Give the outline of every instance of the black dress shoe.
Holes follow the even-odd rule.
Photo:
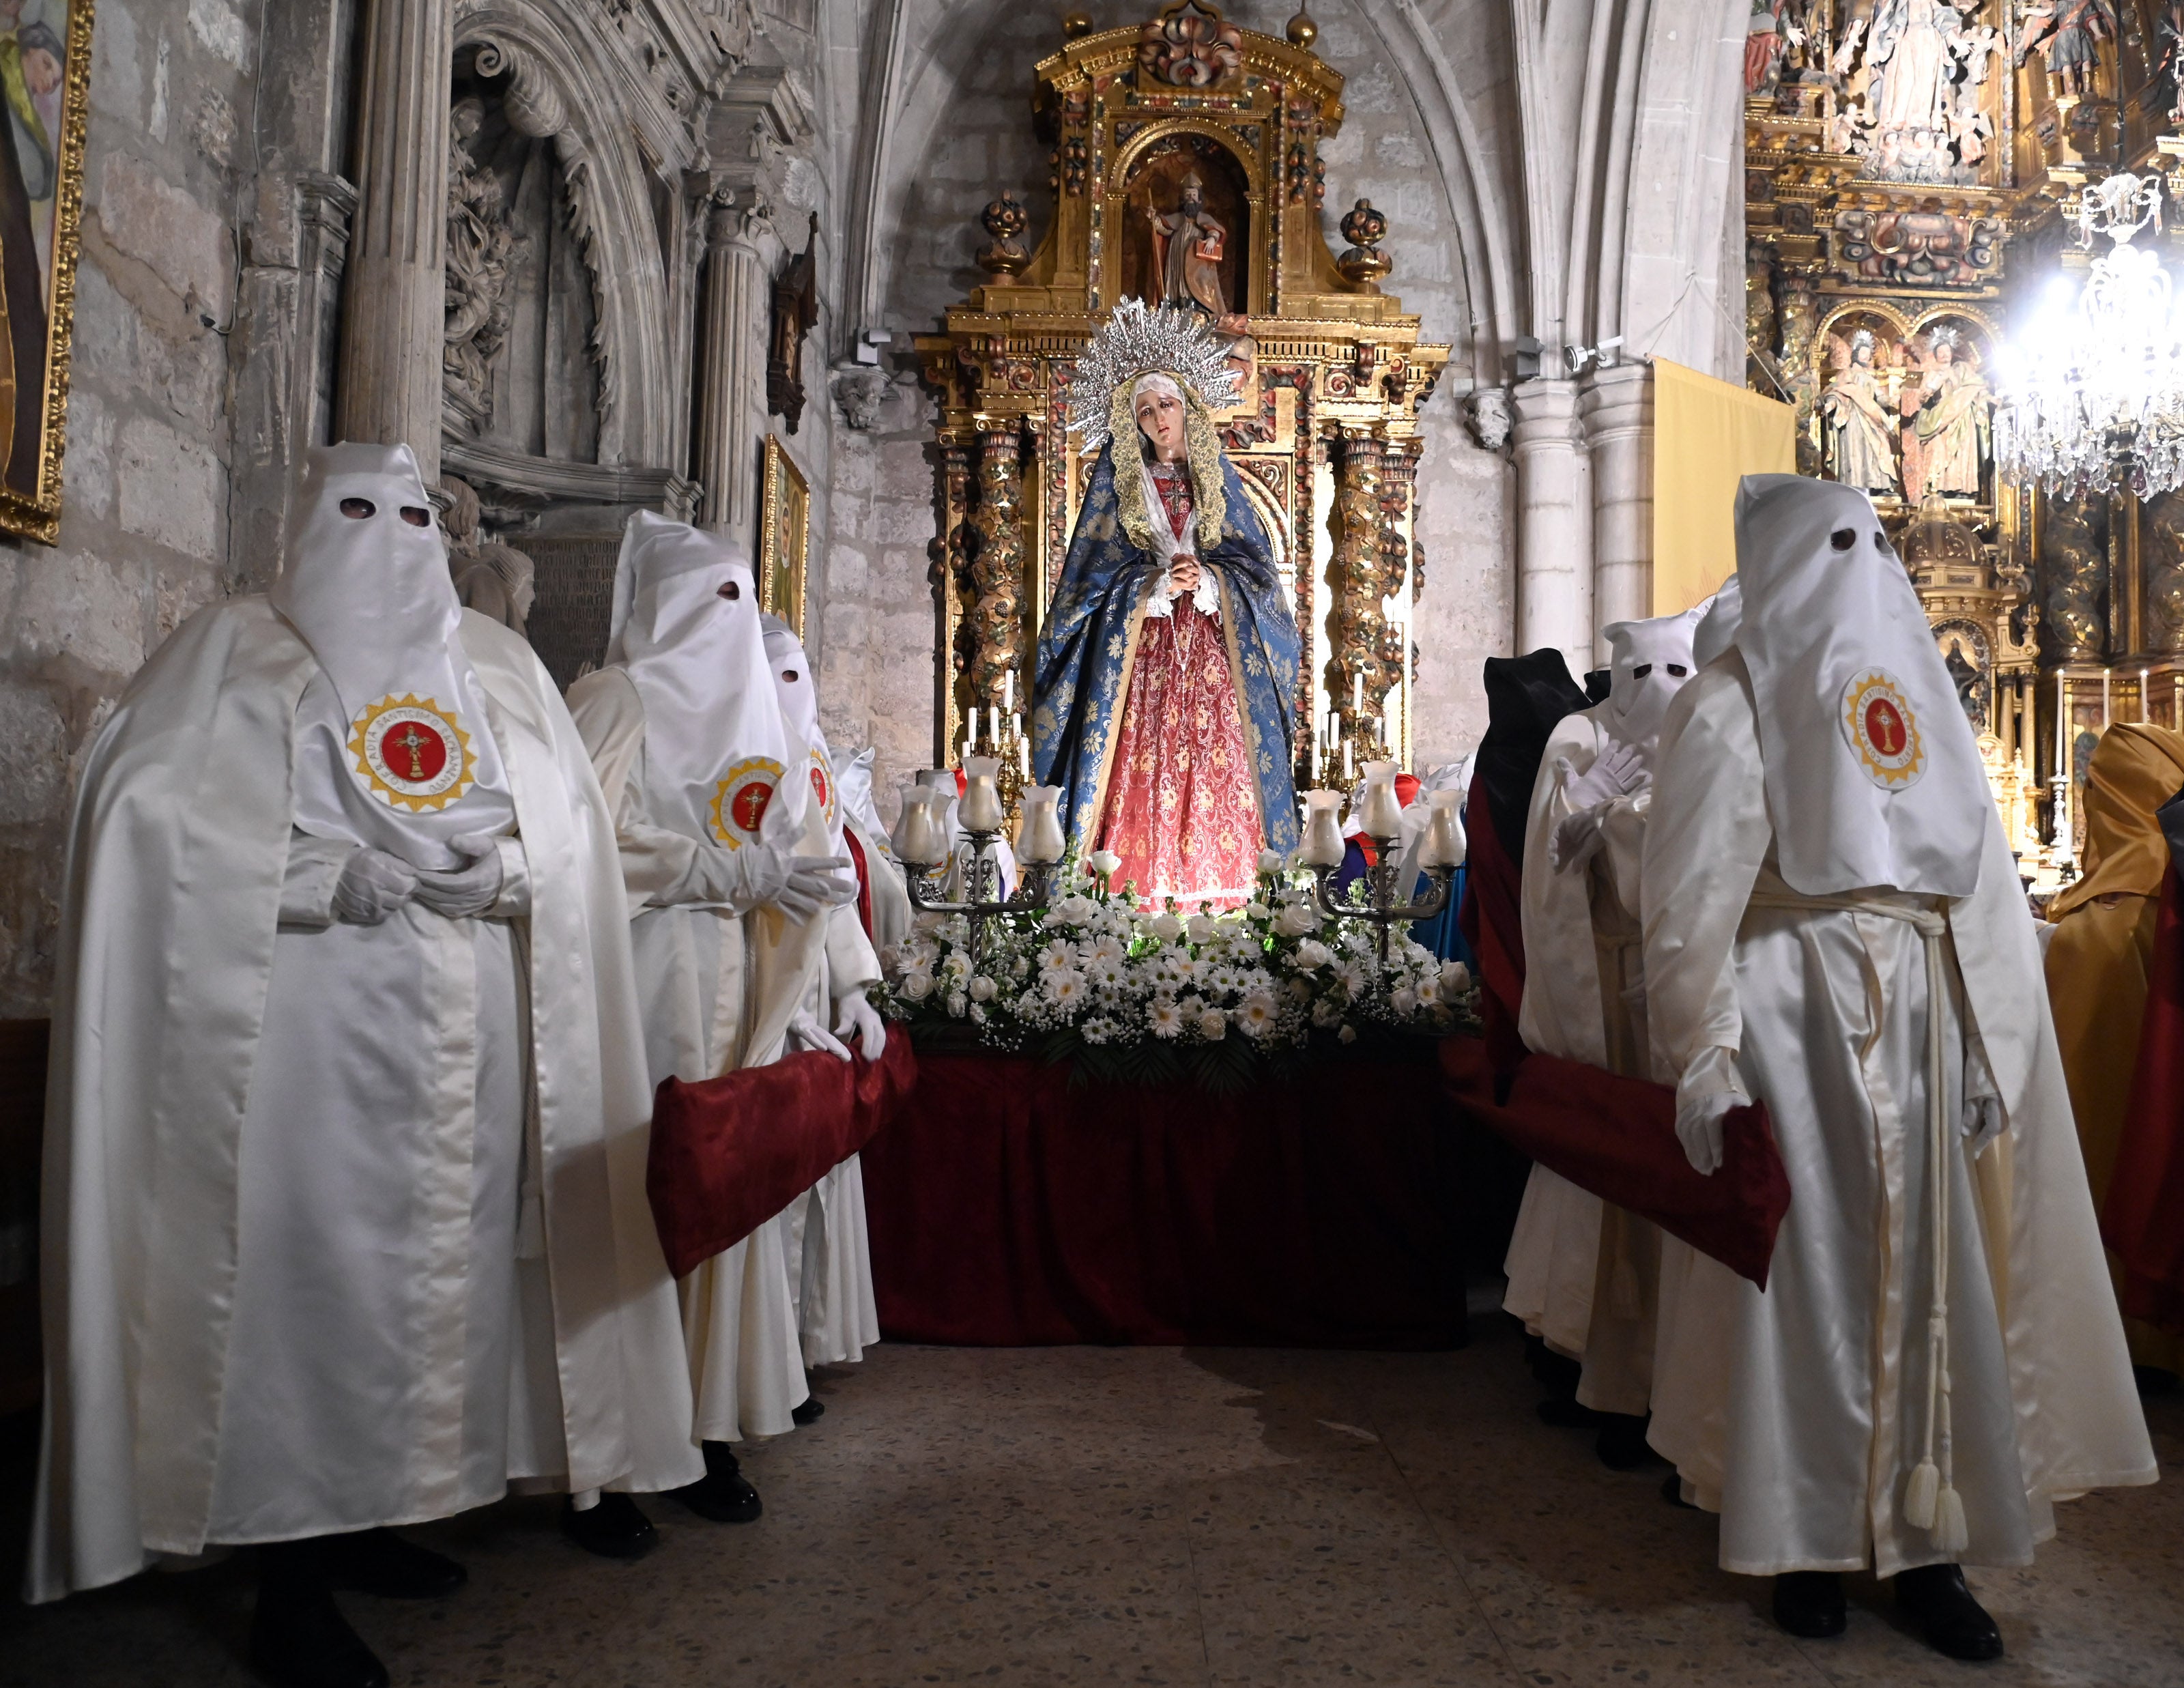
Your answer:
[[[810,1425],[823,1416],[827,1409],[824,1403],[816,1396],[811,1396],[791,1409],[791,1416],[794,1423],[800,1427]]]
[[[603,1492],[595,1506],[580,1512],[572,1499],[566,1500],[560,1524],[565,1535],[588,1552],[617,1560],[632,1561],[643,1557],[659,1544],[655,1528],[627,1493]]]
[[[331,1588],[359,1591],[385,1598],[423,1600],[446,1597],[465,1585],[467,1570],[457,1562],[402,1539],[384,1527],[357,1533],[320,1539],[320,1556],[326,1579]]]
[[[388,1688],[389,1676],[386,1668],[346,1621],[324,1585],[303,1584],[261,1587],[250,1633],[249,1652],[253,1669],[276,1688]]]
[[[1958,1564],[1941,1564],[1903,1571],[1894,1579],[1897,1604],[1930,1646],[1949,1658],[1970,1662],[1989,1661],[2003,1656],[2003,1640],[1996,1622],[1971,1594]]]
[[[1685,1509],[1696,1510],[1692,1502],[1685,1499],[1682,1493],[1682,1480],[1680,1471],[1671,1470],[1663,1483],[1661,1492],[1663,1499],[1672,1506]]]
[[[1608,1468],[1620,1472],[1634,1471],[1658,1459],[1646,1441],[1647,1418],[1644,1415],[1603,1414],[1596,1445],[1597,1456]]]
[[[1772,1602],[1774,1619],[1783,1630],[1800,1638],[1821,1639],[1841,1635],[1847,1628],[1847,1608],[1840,1574],[1830,1572],[1790,1572],[1775,1575]]]
[[[1581,1405],[1574,1399],[1557,1396],[1539,1401],[1536,1407],[1537,1416],[1543,1423],[1557,1428],[1596,1429],[1602,1423],[1604,1415]]]
[[[758,1491],[742,1475],[732,1447],[728,1444],[710,1441],[702,1445],[708,1474],[698,1482],[670,1492],[671,1496],[710,1522],[745,1524],[758,1520],[764,1509]]]

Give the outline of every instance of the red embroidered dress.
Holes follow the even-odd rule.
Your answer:
[[[1256,781],[1224,630],[1217,616],[1200,611],[1187,592],[1173,596],[1167,616],[1148,611],[1143,619],[1113,753],[1099,845],[1122,859],[1113,883],[1134,882],[1140,899],[1227,907],[1246,902],[1253,891],[1262,839]],[[1187,532],[1193,509],[1190,480],[1179,465],[1156,465],[1151,474],[1172,530]],[[1162,515],[1149,511],[1158,539]]]

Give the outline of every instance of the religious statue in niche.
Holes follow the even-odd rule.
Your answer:
[[[1123,301],[1078,359],[1070,393],[1070,431],[1097,455],[1037,653],[1032,723],[1034,766],[1039,781],[1061,787],[1064,829],[1080,852],[1114,855],[1113,884],[1134,883],[1138,896],[1211,907],[1237,906],[1251,896],[1262,850],[1293,850],[1299,828],[1290,771],[1301,643],[1273,544],[1217,434],[1211,411],[1235,403],[1235,378],[1208,324],[1195,311]]]
[[[767,366],[768,413],[783,415],[789,434],[796,434],[805,398],[802,368],[803,342],[817,320],[816,250],[819,219],[816,211],[811,213],[806,248],[793,259],[772,287],[772,326]]]
[[[1221,266],[1228,231],[1205,209],[1203,177],[1194,170],[1182,179],[1177,209],[1170,213],[1148,208],[1156,280],[1155,303],[1196,309],[1216,321],[1229,314],[1223,291]]]
[[[2115,38],[2118,18],[2112,0],[2037,0],[2023,12],[2021,35],[2014,61],[2021,68],[2030,53],[2038,51],[2044,61],[2051,97],[2084,98],[2095,93],[2100,42]]]
[[[1960,9],[1936,0],[1881,0],[1870,16],[1852,21],[1830,64],[1844,90],[1829,136],[1830,149],[1858,155],[1869,180],[1975,183],[1994,131],[1985,95],[1992,58],[2001,44],[1991,26],[1969,27]]]
[[[1946,324],[1935,326],[1925,337],[1923,358],[1918,339],[1907,343],[1905,351],[1918,378],[1906,383],[1901,393],[1903,489],[1907,499],[1916,503],[1930,493],[1975,499],[1981,493],[1982,467],[1991,459],[1993,394],[1980,370],[1978,359],[1960,328]]]
[[[1806,42],[1805,0],[1751,0],[1743,66],[1746,96],[1769,96],[1776,91],[1791,54]]]
[[[1831,332],[1828,337],[1831,376],[1820,394],[1819,407],[1828,442],[1827,461],[1833,479],[1874,493],[1893,494],[1901,490],[1895,456],[1896,421],[1884,399],[1881,370],[1876,366],[1880,344],[1871,328],[1858,327],[1847,338]]]
[[[2157,50],[2153,77],[2144,100],[2147,109],[2162,113],[2172,126],[2184,126],[2184,0],[2164,0],[2155,20]]]
[[[499,178],[473,155],[471,144],[484,124],[484,102],[472,96],[458,101],[451,110],[445,251],[443,409],[444,421],[460,433],[476,437],[490,426],[493,413],[493,366],[508,343],[513,316],[510,292],[512,271],[529,259],[532,243],[515,231]]]
[[[1933,630],[1936,643],[1962,708],[1975,733],[1986,730],[1991,687],[1988,677],[1989,654],[1986,636],[1975,623],[1967,621],[1949,621],[1936,625]]]

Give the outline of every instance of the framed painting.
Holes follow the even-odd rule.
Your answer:
[[[759,579],[761,608],[787,623],[801,639],[805,632],[805,606],[809,528],[809,489],[805,478],[785,451],[778,437],[770,433],[766,440],[761,505]]]
[[[91,68],[93,0],[0,0],[0,528],[50,544],[57,541],[62,501],[62,467],[81,211],[87,90]]]

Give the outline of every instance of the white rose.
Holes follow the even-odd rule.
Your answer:
[[[1184,923],[1184,929],[1191,942],[1201,944],[1208,943],[1217,936],[1219,929],[1216,921],[1203,913],[1193,914]]]
[[[1332,962],[1333,955],[1325,944],[1316,939],[1307,939],[1298,945],[1295,954],[1296,966],[1304,971],[1312,971]]]
[[[1340,1020],[1341,1012],[1340,1007],[1330,1000],[1322,1000],[1313,1004],[1312,1016],[1312,1024],[1323,1028],[1334,1025]]]
[[[1245,905],[1244,912],[1248,918],[1256,921],[1265,921],[1270,918],[1273,911],[1267,905],[1255,900]]]
[[[1225,1015],[1219,1009],[1207,1009],[1200,1014],[1197,1022],[1197,1028],[1201,1037],[1209,1041],[1224,1039],[1227,1022]]]
[[[912,1001],[922,1000],[930,994],[934,987],[934,981],[930,972],[922,968],[914,968],[905,973],[901,980],[900,989],[901,995]]]
[[[1451,996],[1459,994],[1469,989],[1472,983],[1469,970],[1462,962],[1451,960],[1442,962],[1439,983],[1442,993]]]
[[[1112,851],[1101,850],[1095,852],[1086,859],[1086,865],[1090,872],[1104,879],[1109,878],[1118,871],[1122,864],[1120,857]]]
[[[1398,1015],[1408,1016],[1417,1008],[1419,996],[1416,991],[1406,988],[1398,989],[1390,995],[1390,1006]]]
[[[973,1001],[982,1003],[991,1000],[995,994],[997,987],[992,978],[981,975],[973,978],[970,983],[969,994]]]
[[[1278,935],[1284,937],[1301,937],[1314,929],[1318,923],[1317,916],[1309,910],[1296,903],[1283,906],[1273,917],[1273,929]]]
[[[1285,861],[1280,853],[1271,850],[1263,850],[1258,856],[1258,872],[1263,874],[1278,874],[1283,871]]]
[[[1184,935],[1185,928],[1184,921],[1172,912],[1163,911],[1152,916],[1147,922],[1148,928],[1154,936],[1165,942],[1174,942]]]

